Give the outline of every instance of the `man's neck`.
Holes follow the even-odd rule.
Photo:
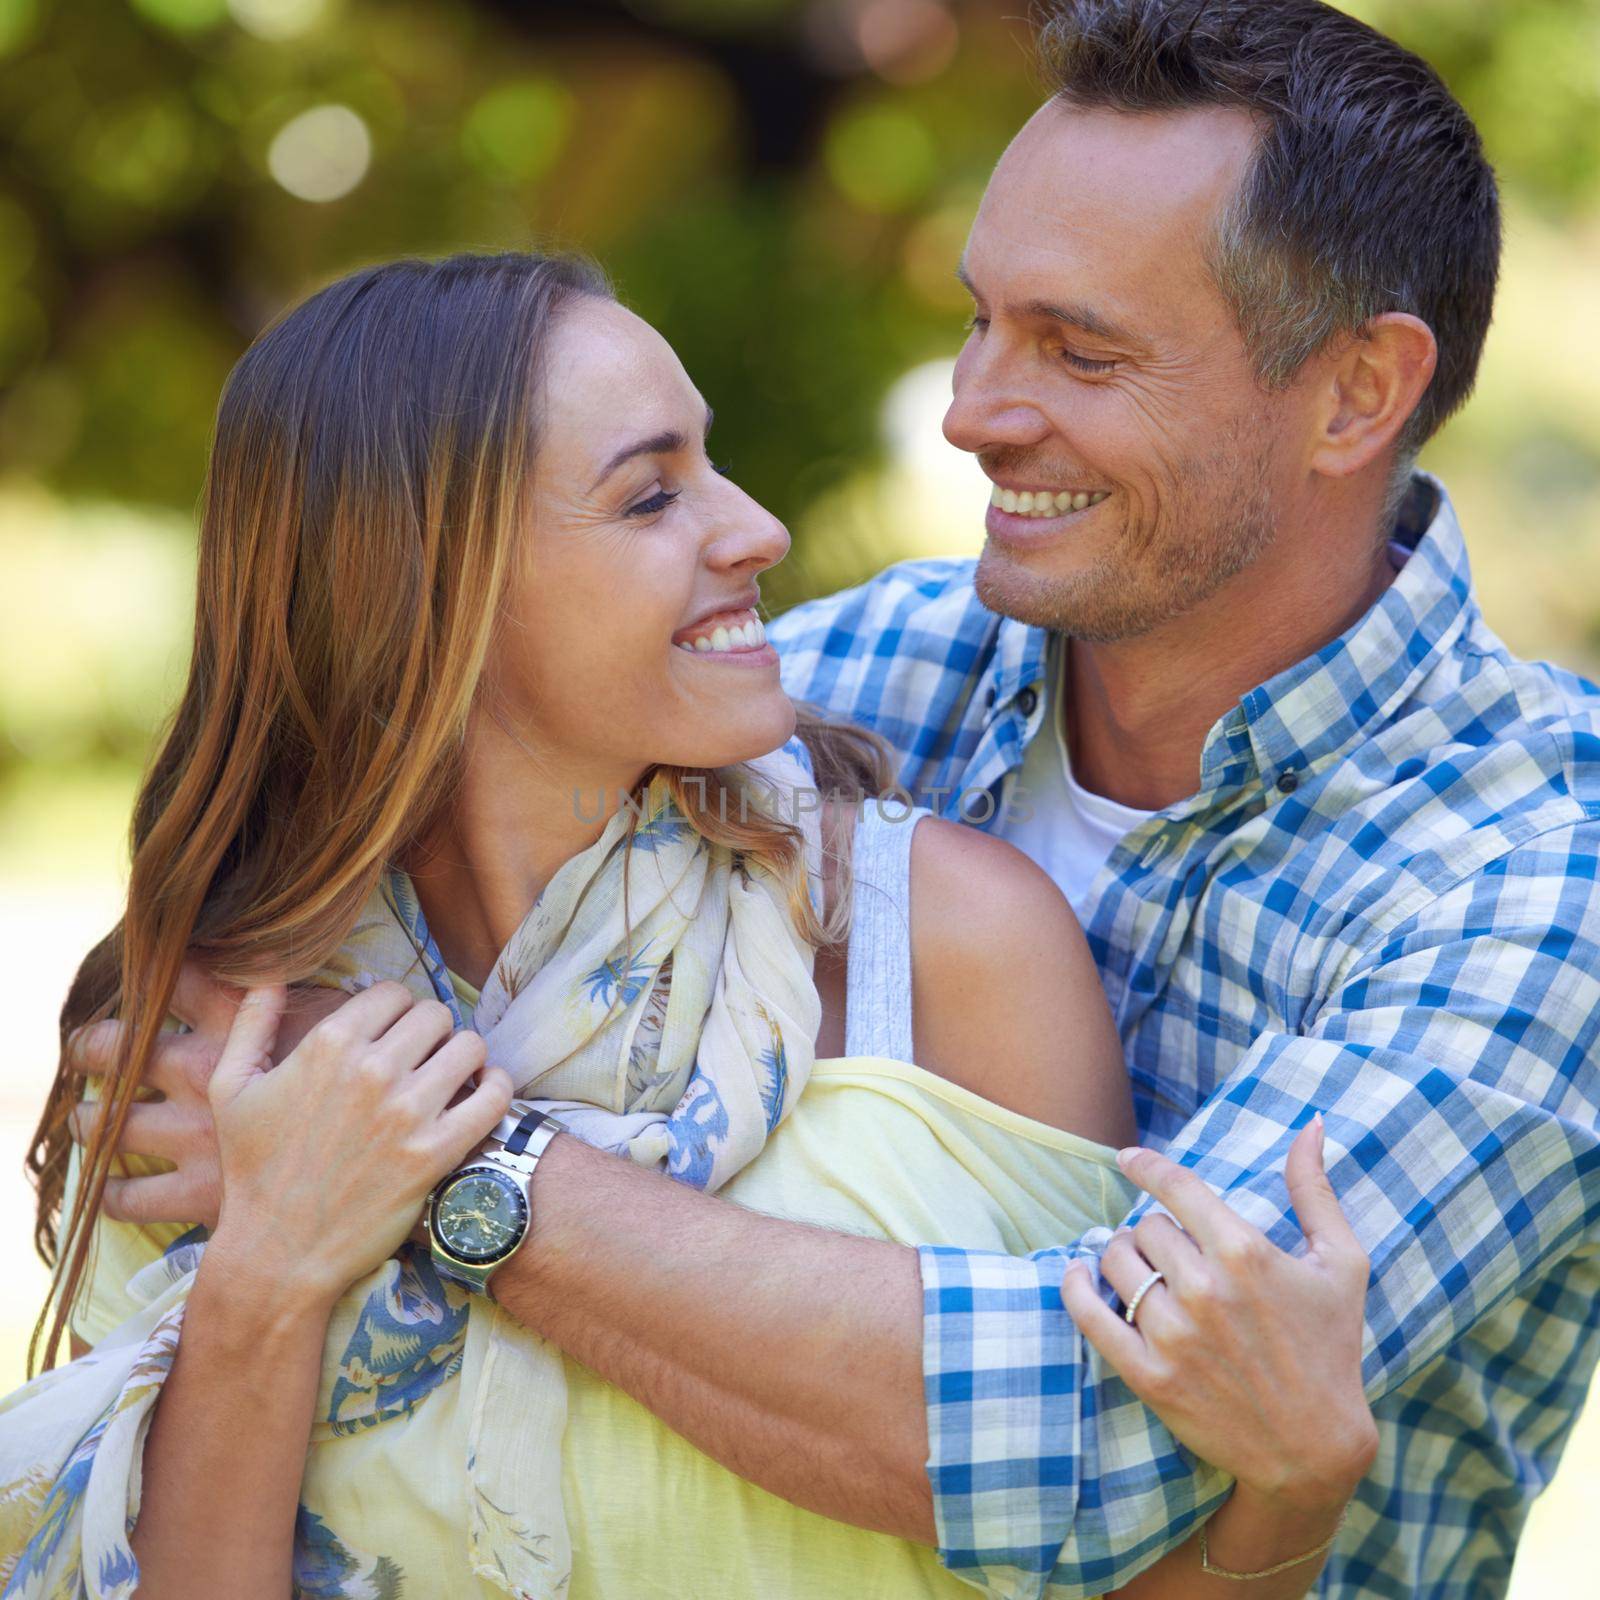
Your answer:
[[[1092,792],[1140,809],[1162,809],[1197,792],[1203,746],[1212,726],[1252,689],[1310,655],[1354,625],[1379,598],[1395,575],[1386,545],[1374,538],[1360,555],[1352,558],[1348,544],[1330,540],[1323,557],[1274,549],[1198,608],[1139,638],[1107,644],[1070,640],[1062,654],[1067,732],[1074,778]]]

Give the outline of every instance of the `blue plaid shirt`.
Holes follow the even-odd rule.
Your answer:
[[[1442,485],[1421,474],[1394,537],[1412,553],[1380,601],[1342,637],[1245,695],[1208,733],[1194,793],[1130,832],[1097,877],[1087,932],[1121,1030],[1143,1139],[1193,1167],[1282,1249],[1302,1244],[1281,1174],[1294,1131],[1323,1110],[1330,1177],[1372,1261],[1363,1371],[1383,1442],[1317,1589],[1329,1596],[1484,1597],[1502,1593],[1529,1504],[1554,1471],[1600,1350],[1600,688],[1548,664],[1515,660],[1485,624],[1473,596],[1462,533]],[[1058,1297],[1064,1261],[1103,1250],[1108,1230],[1024,1258],[938,1247],[921,1250],[930,1477],[944,1562],[996,1596],[1094,1596],[1127,1581],[1184,1538],[1225,1498],[1229,1480],[1182,1448],[1078,1334]],[[790,694],[878,730],[899,753],[903,786],[948,816],[988,817],[1041,722],[1052,637],[980,605],[969,560],[917,560],[785,615],[769,628]]]

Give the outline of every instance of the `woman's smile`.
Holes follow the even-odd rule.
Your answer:
[[[750,666],[775,664],[778,658],[774,649],[766,643],[765,627],[753,609],[746,607],[713,613],[673,634],[673,644],[680,650],[715,661]]]

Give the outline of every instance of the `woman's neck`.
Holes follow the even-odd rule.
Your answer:
[[[440,954],[451,970],[480,989],[504,948],[555,873],[567,861],[594,843],[643,769],[602,775],[599,764],[533,750],[496,725],[476,726],[469,736],[464,775],[452,808],[404,860]]]

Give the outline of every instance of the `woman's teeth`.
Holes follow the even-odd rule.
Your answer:
[[[1109,491],[1087,492],[1014,491],[995,486],[991,498],[991,504],[1007,513],[1038,518],[1054,518],[1070,512],[1082,511],[1108,498]]]
[[[760,648],[766,641],[765,629],[760,619],[751,613],[745,623],[733,626],[719,625],[709,633],[698,635],[690,639],[677,641],[677,648],[698,653],[733,652]]]

